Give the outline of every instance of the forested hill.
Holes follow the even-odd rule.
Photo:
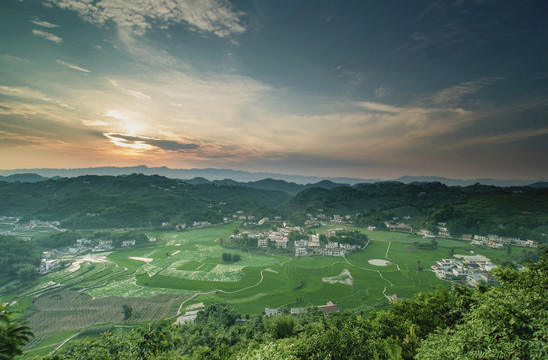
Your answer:
[[[424,228],[435,231],[438,222],[444,222],[454,236],[471,233],[481,235],[494,234],[546,241],[548,232],[548,187],[498,187],[478,184],[464,187],[456,186],[450,187],[437,182],[408,184],[389,182],[338,186],[334,183],[319,183],[292,196],[287,193],[287,183],[271,179],[255,182],[252,187],[228,180],[212,183],[206,180],[195,179],[194,183],[152,175],[133,174],[121,176],[98,176],[92,175],[35,182],[0,182],[0,216],[23,216],[23,221],[31,219],[60,220],[63,227],[76,228],[157,227],[163,223],[178,224],[191,224],[196,221],[200,222],[221,223],[241,210],[257,219],[279,215],[298,224],[304,223],[308,214],[351,215],[355,225],[384,227],[384,222],[396,218],[407,218],[415,230]],[[268,190],[253,187],[269,187],[276,190]]]
[[[164,177],[133,174],[126,176],[85,176],[32,183],[17,183],[0,182],[0,215],[9,216],[21,216],[25,219],[58,220],[62,222],[61,226],[73,228],[155,227],[168,222],[174,224],[191,223],[195,221],[223,222],[223,216],[230,216],[240,210],[256,216],[269,216],[272,210],[290,198],[286,192],[272,191],[241,187],[206,184],[191,185],[179,180],[169,179]]]
[[[437,222],[445,222],[453,235],[458,236],[467,233],[484,235],[493,234],[541,240],[548,234],[548,189],[533,187],[498,187],[478,184],[464,187],[457,186],[449,187],[438,182],[407,184],[396,182],[385,182],[372,184],[359,184],[352,187],[338,187],[333,189],[313,188],[302,191],[283,206],[283,210],[295,220],[305,221],[307,213],[316,214],[320,211],[327,215],[340,214],[353,214],[355,225],[373,225],[382,227],[385,221],[391,220],[395,217],[411,217],[414,227],[421,226],[435,231]]]

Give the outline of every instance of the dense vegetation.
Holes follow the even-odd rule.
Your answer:
[[[413,226],[434,230],[437,222],[445,222],[453,235],[458,236],[467,233],[482,235],[492,234],[546,241],[548,232],[548,188],[526,187],[509,187],[505,188],[478,184],[464,187],[455,186],[449,187],[440,183],[411,183],[387,182],[330,188],[322,187],[307,188],[294,196],[282,191],[274,191],[237,185],[221,185],[229,182],[193,184],[163,177],[134,174],[126,176],[85,176],[35,182],[0,182],[0,215],[23,216],[22,221],[31,219],[60,220],[63,227],[74,229],[86,229],[158,227],[163,224],[173,228],[179,224],[191,225],[195,222],[221,223],[240,210],[259,219],[279,215],[301,225],[307,218],[307,213],[317,214],[320,209],[325,216],[351,214],[354,222],[358,226],[372,225],[382,228],[385,222],[396,217],[411,216]]]
[[[306,213],[317,213],[320,208],[324,214],[355,214],[354,223],[361,226],[371,225],[383,228],[385,222],[397,217],[409,216],[414,218],[413,224],[433,231],[437,222],[445,222],[453,235],[458,236],[465,233],[483,235],[494,234],[525,239],[547,240],[548,226],[548,188],[512,187],[504,188],[477,184],[465,187],[449,187],[440,183],[406,184],[395,182],[371,184],[359,184],[353,187],[340,187],[332,189],[315,188],[302,191],[289,201],[284,208],[294,221],[302,222],[306,220]]]
[[[34,241],[37,245],[43,248],[50,249],[56,248],[67,247],[74,244],[76,240],[81,238],[84,236],[78,231],[67,231],[65,232],[56,232],[50,233],[46,235],[40,236],[35,238]]]
[[[271,209],[279,205],[290,197],[287,193],[234,186],[222,186],[211,184],[190,185],[182,181],[156,176],[147,176],[135,174],[127,176],[83,176],[75,178],[51,180],[34,183],[16,183],[0,182],[0,194],[2,198],[0,205],[0,215],[23,216],[23,221],[29,219],[60,220],[63,227],[85,229],[97,229],[127,227],[158,227],[164,223],[179,224],[191,224],[195,221],[217,223],[223,222],[223,216],[231,215],[239,210],[252,211],[255,216],[270,215]]]
[[[34,244],[28,242],[12,236],[0,236],[0,285],[7,281],[15,278],[25,284],[33,280],[37,275],[36,267],[40,264],[41,254]]]
[[[344,231],[338,231],[333,235],[328,238],[331,242],[335,241],[341,244],[355,245],[360,247],[364,247],[367,243],[369,239],[366,235],[358,231],[346,230]]]
[[[502,285],[492,287],[480,286],[474,289],[455,287],[450,291],[440,288],[434,292],[417,294],[412,299],[392,303],[388,310],[373,312],[370,316],[354,313],[342,313],[326,316],[314,309],[296,317],[285,315],[269,317],[255,316],[240,320],[240,316],[228,304],[215,304],[200,312],[194,324],[176,326],[170,321],[157,322],[126,332],[108,332],[97,338],[91,338],[76,342],[46,359],[169,359],[414,359],[545,359],[548,355],[548,252],[544,251],[538,263],[529,265],[522,273],[510,268],[499,268],[492,271]]]
[[[223,253],[222,256],[222,261],[225,262],[236,262],[241,260],[241,256],[239,254]]]
[[[33,335],[29,327],[17,321],[13,320],[14,313],[10,310],[9,305],[0,304],[0,359],[13,359],[14,357],[23,353],[21,347],[33,337]]]

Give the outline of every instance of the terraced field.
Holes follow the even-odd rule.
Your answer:
[[[26,292],[23,301],[32,303],[29,323],[38,337],[28,347],[46,351],[55,344],[60,333],[74,335],[76,330],[90,331],[99,326],[132,326],[123,320],[122,305],[130,305],[135,311],[135,316],[129,320],[136,323],[164,318],[174,318],[180,313],[198,303],[209,304],[216,301],[226,301],[243,314],[260,313],[267,307],[298,307],[322,305],[331,300],[344,310],[368,310],[388,305],[387,297],[394,294],[407,298],[420,291],[427,291],[450,284],[439,280],[429,269],[437,260],[448,256],[449,248],[456,248],[459,253],[468,253],[471,249],[467,242],[438,239],[439,247],[434,250],[417,249],[413,242],[430,242],[415,235],[387,232],[370,232],[359,228],[372,239],[364,250],[341,257],[294,257],[290,254],[278,253],[257,254],[219,247],[218,239],[233,233],[236,223],[220,226],[182,232],[167,232],[153,234],[160,240],[148,248],[87,255],[73,260],[71,265],[60,271],[44,276],[40,284]],[[241,255],[241,260],[234,263],[222,263],[221,256],[224,251]],[[479,250],[477,252],[496,259],[504,259],[505,251]],[[378,266],[368,263],[373,259],[390,261],[387,266]]]

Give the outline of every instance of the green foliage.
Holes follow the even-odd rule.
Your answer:
[[[307,234],[304,233],[299,231],[291,231],[288,235],[288,239],[291,241],[297,241],[303,239],[307,239]]]
[[[241,256],[242,255],[238,254],[222,253],[222,261],[225,262],[236,262],[241,260]]]
[[[325,317],[316,309],[295,317],[286,315],[268,317],[254,316],[238,324],[239,314],[226,303],[215,303],[198,313],[195,323],[176,327],[169,322],[159,322],[124,333],[106,333],[99,338],[83,340],[72,344],[66,349],[49,358],[110,359],[132,358],[138,359],[392,359],[544,359],[548,354],[548,299],[548,251],[544,250],[538,264],[530,264],[526,270],[518,272],[510,268],[499,268],[494,271],[502,286],[469,288],[456,286],[450,291],[442,287],[433,292],[416,294],[412,299],[391,303],[388,310],[372,312],[368,317],[353,313],[338,313]]]
[[[418,241],[413,243],[414,246],[420,249],[429,250],[436,250],[438,246],[438,243],[436,239],[434,238],[432,238],[430,242],[431,243],[422,243],[418,242]],[[449,255],[452,256],[452,255],[453,254]]]
[[[53,355],[44,357],[47,359],[80,359],[84,360],[99,359],[111,360],[126,359],[146,359],[177,358],[174,356],[170,356],[172,350],[176,348],[182,341],[171,322],[166,320],[158,322],[126,332],[110,332],[104,333],[99,337],[86,339],[72,343],[65,349]]]
[[[472,295],[471,300],[474,305],[470,307],[469,311],[463,312],[461,319],[453,326],[433,332],[427,338],[419,349],[417,355],[418,359],[451,359],[455,358],[478,359],[545,359],[548,355],[548,300],[545,296],[548,292],[548,253],[545,249],[538,264],[530,264],[526,270],[519,272],[509,267],[496,269],[493,272],[503,286],[478,289]]]
[[[237,312],[226,303],[214,303],[206,308],[205,310],[199,312],[195,320],[196,324],[208,324],[214,327],[229,327],[233,325],[240,316]]]
[[[353,220],[356,226],[374,226],[384,228],[384,221],[391,220],[399,209],[407,209],[407,213],[415,218],[414,226],[423,226],[436,234],[436,222],[446,222],[451,234],[458,236],[465,233],[484,235],[493,233],[499,235],[548,241],[544,234],[548,233],[548,189],[538,189],[527,187],[502,188],[493,186],[476,185],[464,187],[449,187],[439,183],[409,184],[394,182],[371,184],[359,184],[353,187],[340,187],[332,189],[314,188],[302,191],[284,205],[283,209],[293,221],[304,222],[304,215],[308,212],[316,213],[321,208],[325,215],[358,213]]]
[[[356,245],[357,246],[364,247],[367,243],[369,239],[367,235],[362,233],[358,231],[350,230],[346,230],[342,231],[337,231],[335,235],[329,238],[330,241],[335,241],[342,244]]]
[[[27,285],[32,283],[38,276],[37,269],[35,268],[37,267],[32,264],[27,263],[25,264],[17,264],[13,266],[16,270],[16,275],[19,281],[23,284]]]
[[[76,240],[83,237],[81,233],[77,231],[68,231],[64,232],[55,232],[39,237],[34,240],[37,245],[41,247],[50,249],[55,248],[67,247],[74,244]]]
[[[124,319],[122,320],[126,321],[130,319],[132,317],[133,313],[133,308],[130,306],[126,304],[125,304],[123,305],[122,306],[122,310],[124,317]]]
[[[0,283],[8,281],[16,278],[20,279],[24,284],[30,282],[35,278],[37,266],[40,264],[41,255],[35,245],[27,241],[22,240],[12,236],[0,236]]]
[[[9,305],[4,305],[0,304],[0,360],[8,359],[12,359],[16,356],[22,354],[22,346],[32,339],[33,335],[29,327],[18,322],[12,320],[12,313],[9,308]]]
[[[292,336],[294,333],[295,324],[294,317],[290,315],[283,315],[279,316],[272,316],[268,317],[264,320],[266,332],[274,339],[280,339]]]
[[[285,202],[291,196],[286,193],[279,191],[262,190],[245,187],[208,184],[191,185],[178,180],[157,176],[147,176],[135,174],[126,176],[84,176],[32,183],[16,183],[0,182],[0,213],[22,216],[26,219],[60,220],[63,227],[83,229],[133,227],[159,227],[164,222],[175,224],[190,224],[194,221],[208,221],[212,223],[221,223],[224,216],[230,215],[241,209],[253,212],[258,217]]]

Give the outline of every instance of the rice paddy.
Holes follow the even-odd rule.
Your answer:
[[[426,270],[438,260],[448,256],[449,248],[457,247],[459,253],[469,253],[469,243],[452,240],[439,240],[438,249],[428,250],[418,248],[412,243],[429,241],[415,235],[357,229],[367,234],[372,240],[365,249],[339,257],[326,256],[296,257],[289,253],[254,253],[220,247],[218,239],[233,234],[236,223],[219,226],[181,232],[157,233],[158,242],[145,249],[128,249],[107,253],[88,255],[73,259],[73,263],[62,270],[43,276],[41,283],[24,294],[34,302],[29,321],[38,337],[29,347],[39,349],[41,342],[61,332],[68,334],[83,328],[100,324],[115,324],[123,322],[122,304],[131,304],[138,309],[139,317],[131,320],[138,322],[176,317],[182,305],[187,308],[202,303],[206,305],[216,301],[226,301],[243,314],[262,313],[265,307],[275,308],[283,306],[300,307],[322,305],[332,300],[343,310],[369,310],[388,305],[388,297],[395,294],[406,299],[420,291],[431,291],[440,285],[451,286],[446,282],[437,279],[433,272]],[[221,256],[224,251],[240,255],[241,260],[233,263],[223,263]],[[80,319],[87,319],[84,327]]]

